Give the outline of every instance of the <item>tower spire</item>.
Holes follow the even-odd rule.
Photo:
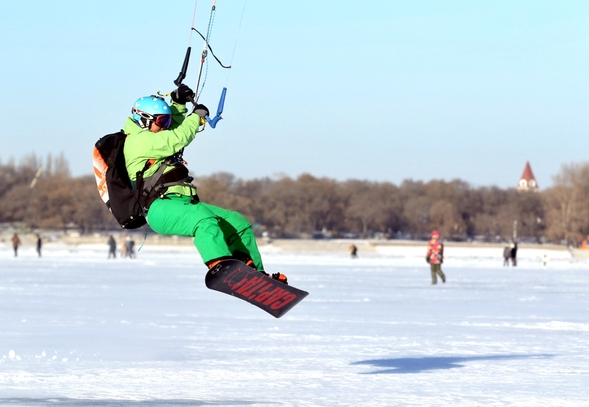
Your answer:
[[[531,168],[529,161],[527,161],[523,172],[518,183],[517,190],[523,192],[538,192],[539,190],[537,182]]]

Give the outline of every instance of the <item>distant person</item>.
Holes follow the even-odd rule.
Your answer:
[[[110,235],[107,243],[109,247],[108,258],[116,258],[116,242],[113,236],[111,235]]]
[[[130,258],[135,258],[134,246],[135,244],[134,240],[129,236],[126,239],[125,243],[126,251],[126,255]]]
[[[353,244],[349,247],[350,257],[353,259],[357,258],[357,251],[358,251],[357,247]]]
[[[512,240],[510,247],[510,257],[512,266],[517,266],[517,259],[516,261],[517,255],[517,251],[518,247],[517,246],[517,242]]]
[[[14,234],[11,240],[12,240],[12,243],[14,252],[14,256],[17,257],[18,253],[18,249],[21,244],[21,241],[17,233],[14,233]]]
[[[544,253],[542,258],[543,266],[546,267],[548,262],[548,255],[545,253]]]
[[[439,275],[444,284],[446,279],[444,274],[441,269],[441,265],[443,262],[443,245],[440,241],[440,235],[438,231],[434,230],[431,234],[431,238],[428,244],[426,257],[426,261],[430,264],[432,284],[437,284],[437,276]]]
[[[41,257],[42,241],[42,239],[40,235],[38,234],[36,234],[37,238],[36,246],[36,250],[38,254],[38,257]]]
[[[123,258],[127,257],[128,253],[127,252],[127,245],[126,240],[125,238],[121,238],[121,257]]]
[[[506,246],[503,253],[504,261],[503,266],[509,266],[510,261],[511,257],[511,248],[510,246]]]

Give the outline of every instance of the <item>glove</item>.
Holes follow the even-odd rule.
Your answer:
[[[430,263],[430,257],[428,256],[426,256],[426,262],[429,263]]]
[[[201,104],[197,104],[194,108],[192,113],[197,115],[202,118],[209,115],[209,111],[207,107],[206,106]]]
[[[174,102],[179,104],[184,105],[194,97],[194,92],[188,86],[184,84],[180,84],[176,90],[171,93],[171,97]]]

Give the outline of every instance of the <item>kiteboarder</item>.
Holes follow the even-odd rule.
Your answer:
[[[162,192],[151,202],[147,201],[147,220],[151,228],[160,234],[169,235],[191,236],[205,264],[210,268],[224,259],[237,259],[266,274],[262,260],[250,222],[239,213],[200,201],[194,184],[183,181],[188,173],[182,158],[183,149],[193,141],[199,129],[204,123],[203,118],[209,115],[209,109],[203,104],[195,104],[189,115],[186,103],[194,100],[194,93],[186,84],[180,84],[176,90],[171,93],[171,101],[169,105],[162,97],[152,95],[139,98],[132,107],[132,117],[128,118],[124,126],[126,137],[124,151],[127,171],[133,183],[137,181],[137,174],[143,171],[143,186],[163,186]],[[283,282],[288,281],[283,274],[275,273],[271,277]]]

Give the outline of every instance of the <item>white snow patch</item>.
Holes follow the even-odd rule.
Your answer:
[[[551,252],[549,267],[540,262],[541,251],[519,249],[518,267],[504,267],[500,250],[448,247],[443,269],[448,277],[447,283],[431,286],[429,269],[424,260],[425,247],[417,246],[349,259],[348,253],[316,254],[278,253],[263,247],[266,269],[283,271],[291,284],[309,291],[309,297],[281,319],[275,319],[252,306],[229,296],[208,290],[204,285],[205,270],[195,249],[146,245],[134,260],[107,260],[105,244],[72,249],[47,246],[40,260],[32,250],[15,259],[8,245],[0,247],[0,322],[0,344],[5,348],[0,363],[0,404],[28,405],[33,399],[39,405],[136,405],[353,406],[520,406],[587,406],[589,366],[589,275],[586,262],[573,260],[558,252]]]

